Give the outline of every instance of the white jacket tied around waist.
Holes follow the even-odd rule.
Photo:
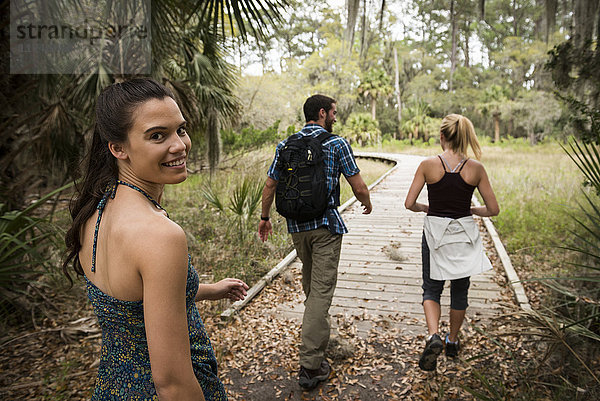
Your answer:
[[[437,280],[450,280],[462,278],[482,273],[493,268],[485,253],[479,232],[479,228],[471,215],[457,219],[433,216],[426,216],[424,222],[424,233],[430,252],[430,278]]]

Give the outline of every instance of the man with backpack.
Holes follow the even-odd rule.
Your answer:
[[[347,233],[347,229],[337,209],[340,204],[339,195],[339,177],[343,174],[363,208],[363,214],[369,214],[372,209],[369,191],[361,176],[350,146],[344,138],[331,134],[336,118],[336,100],[323,95],[313,95],[307,99],[303,107],[306,123],[302,130],[284,140],[277,146],[274,159],[268,171],[262,198],[262,212],[258,232],[263,243],[273,231],[269,220],[270,210],[275,197],[278,212],[286,218],[288,231],[292,236],[295,249],[303,264],[302,273],[302,285],[306,297],[302,328],[302,342],[300,348],[300,361],[299,384],[305,389],[311,389],[329,377],[331,369],[324,355],[330,336],[329,310],[337,280],[337,273],[343,234]]]

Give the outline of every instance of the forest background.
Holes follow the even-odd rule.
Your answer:
[[[598,286],[600,227],[598,148],[600,116],[600,51],[598,47],[600,6],[598,0],[350,0],[316,4],[293,0],[253,1],[206,0],[207,1],[151,1],[152,45],[152,76],[169,86],[175,93],[190,124],[193,147],[190,179],[183,185],[167,189],[165,206],[188,233],[195,264],[207,281],[235,274],[251,284],[291,248],[282,221],[276,222],[274,243],[259,245],[254,233],[262,181],[276,143],[302,126],[301,104],[311,93],[325,93],[337,99],[338,117],[335,132],[347,138],[355,149],[434,154],[439,150],[439,123],[447,113],[460,113],[472,119],[484,148],[484,158],[504,212],[494,220],[522,278],[544,278],[525,283],[536,310],[528,319],[540,339],[545,339],[539,365],[558,352],[568,362],[541,386],[560,387],[567,393],[591,399],[599,392],[600,300]],[[90,73],[58,75],[9,75],[8,1],[2,1],[2,95],[0,99],[1,258],[0,265],[1,345],[14,340],[22,332],[62,326],[81,311],[82,285],[71,288],[61,274],[62,238],[69,221],[67,202],[93,125],[93,109],[97,95],[107,84],[129,78],[92,59]],[[56,13],[65,12],[74,2],[55,0]],[[226,304],[217,304],[204,312],[217,314]]]

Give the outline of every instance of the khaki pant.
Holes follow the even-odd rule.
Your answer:
[[[337,273],[342,241],[342,234],[331,234],[327,228],[319,228],[314,230],[297,233],[292,233],[292,239],[298,255],[303,264],[302,273],[302,283],[304,292],[306,296],[302,327],[302,343],[300,347],[300,365],[308,369],[318,369],[324,357],[330,335],[330,325],[329,310],[337,281]]]

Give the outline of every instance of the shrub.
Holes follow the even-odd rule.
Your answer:
[[[378,142],[381,136],[381,132],[378,127],[378,122],[372,119],[371,115],[367,113],[352,113],[348,118],[345,125],[342,128],[342,134],[351,144],[355,143],[361,146],[374,144]]]
[[[262,131],[251,126],[244,128],[239,132],[236,132],[232,130],[223,130],[222,133],[223,148],[226,153],[238,152],[239,151],[245,152],[259,148],[265,144],[272,143],[276,143],[295,131],[293,126],[288,127],[285,132],[279,133],[279,125],[280,121],[278,120],[271,126]]]

